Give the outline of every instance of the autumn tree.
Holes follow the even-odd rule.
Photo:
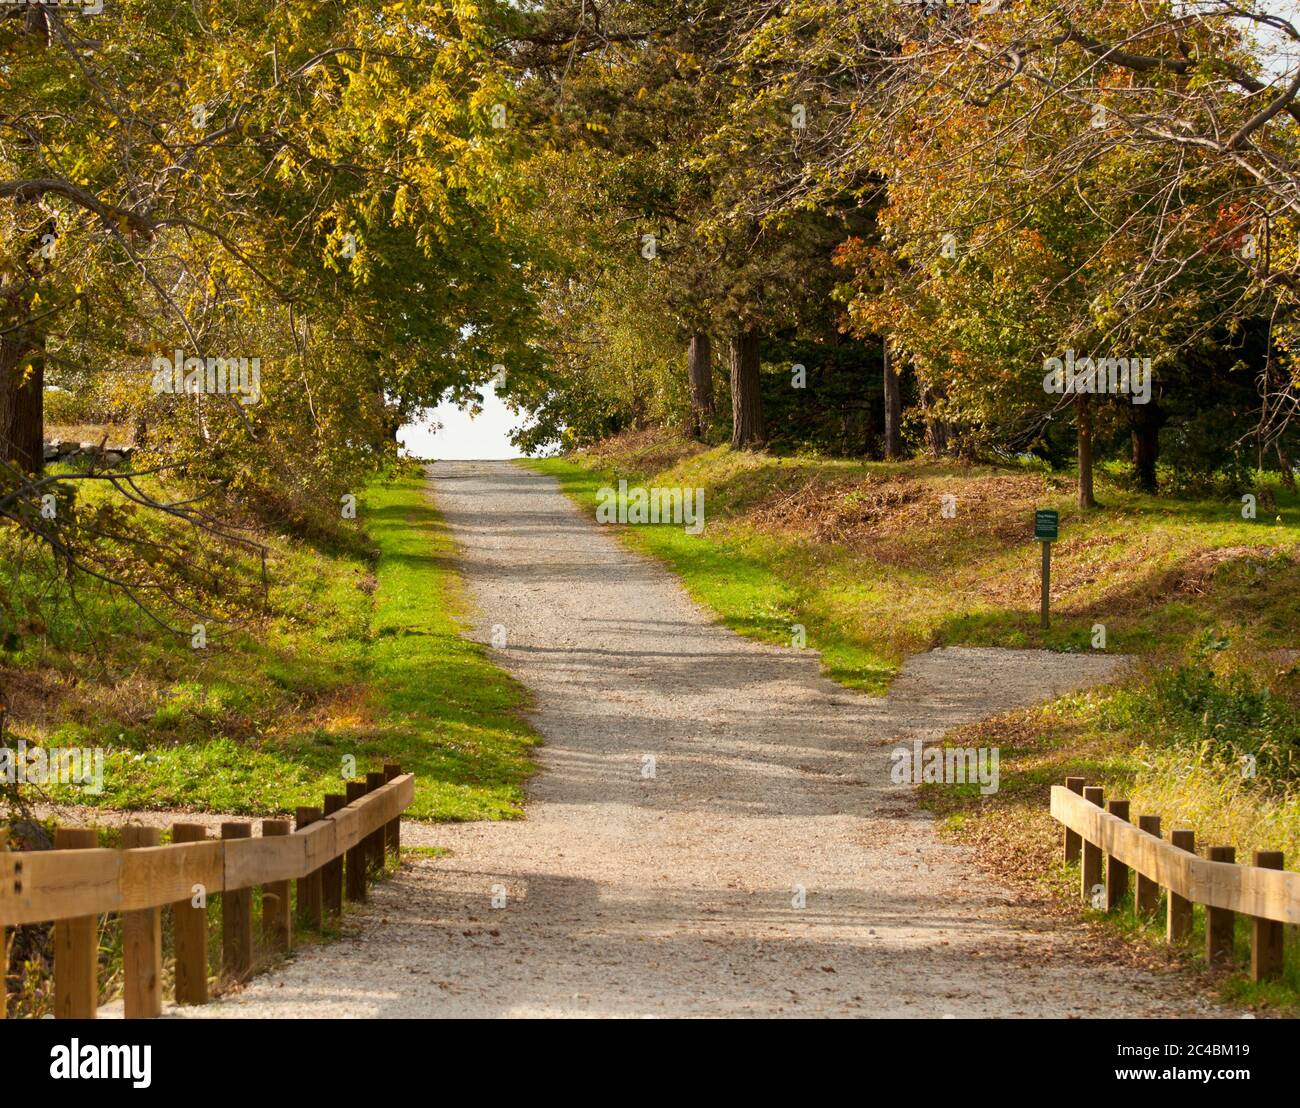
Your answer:
[[[402,419],[450,391],[466,396],[500,361],[527,364],[534,306],[520,278],[523,245],[511,238],[511,212],[521,193],[510,138],[494,126],[494,109],[512,94],[490,54],[480,10],[471,5],[361,3],[349,6],[228,4],[211,13],[161,0],[125,0],[98,22],[53,7],[1,13],[0,134],[1,335],[0,442],[11,459],[0,493],[12,521],[62,555],[72,548],[24,509],[40,455],[40,409],[12,401],[38,379],[93,393],[100,413],[137,428],[137,463],[187,482],[236,514],[253,513],[292,527],[326,526],[338,518],[338,497],[396,449],[392,438]],[[175,393],[157,362],[212,358],[258,360],[262,375],[254,394],[221,387]],[[71,485],[81,477],[59,473],[52,482]]]
[[[1147,343],[1160,379],[1174,385],[1176,362],[1251,317],[1269,316],[1287,276],[1251,274],[1259,241],[1248,213],[1265,189],[1285,207],[1285,187],[1274,173],[1289,157],[1292,86],[1287,67],[1270,69],[1245,28],[1292,35],[1257,4],[1132,5],[1092,0],[984,5],[899,5],[870,0],[833,6],[813,1],[791,4],[754,49],[785,74],[783,88],[812,84],[828,93],[805,171],[785,191],[814,200],[838,194],[865,196],[877,180],[886,197],[879,250],[849,250],[854,319],[861,331],[892,326],[896,348],[913,362],[934,407],[966,436],[1030,445],[1048,422],[1073,414],[1077,426],[1081,504],[1092,504],[1091,460],[1098,405],[1096,396],[1045,397],[1040,385],[1044,359],[1065,350],[1110,353]],[[1133,405],[1135,463],[1149,482],[1154,419]],[[1290,406],[1272,369],[1274,418]],[[1273,335],[1285,337],[1285,316]]]

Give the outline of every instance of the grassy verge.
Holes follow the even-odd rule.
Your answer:
[[[526,691],[489,660],[483,646],[460,636],[468,605],[451,560],[455,552],[448,530],[426,496],[422,479],[409,478],[369,492],[365,510],[380,550],[370,650],[370,678],[376,703],[375,730],[368,738],[372,746],[386,749],[418,774],[416,800],[409,813],[412,817],[457,820],[514,818],[522,815],[522,784],[534,769],[529,749],[539,740],[519,714],[526,701]]]
[[[43,635],[20,635],[0,655],[0,682],[8,712],[8,736],[41,746],[105,749],[103,792],[63,786],[48,789],[52,801],[134,810],[172,808],[269,815],[314,803],[341,780],[390,758],[418,776],[412,818],[451,820],[516,817],[522,812],[522,783],[533,769],[529,749],[537,739],[518,713],[526,694],[475,645],[459,636],[465,603],[451,563],[452,542],[416,475],[372,484],[361,501],[355,540],[324,549],[281,536],[262,536],[271,547],[269,612],[259,622],[192,650],[189,641],[157,632],[119,598],[91,592],[82,599],[86,623],[114,630],[92,649],[62,646],[76,638],[72,610],[54,612]]]

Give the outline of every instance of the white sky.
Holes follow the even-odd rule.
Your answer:
[[[482,412],[476,416],[445,402],[432,410],[425,409],[421,422],[409,424],[400,429],[398,439],[406,452],[416,457],[452,460],[518,458],[523,453],[509,441],[509,433],[524,422],[524,415],[512,412],[496,394],[493,384],[489,382],[483,389],[484,402]]]
[[[1261,52],[1269,68],[1273,70],[1279,79],[1288,74],[1296,62],[1298,50],[1296,44],[1292,43],[1282,32],[1260,31]],[[1300,28],[1300,0],[1267,0],[1259,6],[1262,11],[1284,19]],[[1245,21],[1241,21],[1241,26],[1250,26]]]

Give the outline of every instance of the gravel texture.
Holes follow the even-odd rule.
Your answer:
[[[888,777],[894,745],[1110,677],[1122,662],[1116,658],[988,649],[943,649],[910,659],[885,700],[852,694],[819,676],[816,655],[747,641],[712,622],[664,568],[628,550],[564,498],[550,479],[506,462],[448,462],[431,468],[431,489],[458,542],[478,612],[477,637],[489,642],[495,625],[506,633],[496,658],[534,692],[533,722],[545,738],[524,822],[404,826],[404,841],[446,846],[450,856],[410,860],[333,944],[309,948],[236,994],[185,1015],[214,1017],[783,1016],[949,1017],[1186,1016],[1217,1014],[1176,977],[1077,957],[1084,931],[1043,917],[975,868],[965,850],[938,842],[931,822]]]

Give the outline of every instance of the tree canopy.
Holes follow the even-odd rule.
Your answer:
[[[1080,467],[1080,503],[1092,505],[1092,460],[1125,457],[1136,482],[1151,491],[1196,480],[1238,482],[1251,466],[1294,478],[1300,205],[1296,171],[1300,32],[1267,0],[894,2],[890,0],[604,0],[282,3],[121,0],[100,10],[12,4],[0,11],[0,513],[83,570],[123,557],[115,581],[153,573],[134,517],[89,529],[73,497],[53,519],[37,510],[46,485],[74,485],[87,475],[41,476],[46,422],[129,427],[137,470],[184,487],[171,501],[156,487],[131,507],[165,510],[201,489],[214,509],[204,526],[248,514],[327,531],[341,496],[395,452],[396,429],[445,398],[476,404],[488,382],[529,417],[518,438],[527,449],[580,446],[627,428],[674,425],[710,443],[897,457],[909,452],[1037,456]],[[1149,367],[1149,394],[1047,387],[1051,365],[1080,361]]]

